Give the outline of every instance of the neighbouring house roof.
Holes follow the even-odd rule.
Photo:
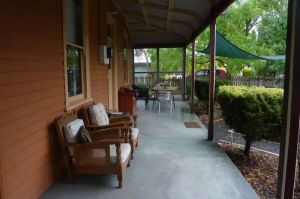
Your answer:
[[[134,71],[138,73],[141,72],[151,72],[151,64],[150,62],[148,67],[147,68],[147,63],[141,62],[139,63],[134,63]]]
[[[113,0],[116,5],[120,8],[126,19],[127,24],[132,37],[134,47],[137,48],[166,47],[178,47],[185,46],[208,26],[210,22],[222,13],[234,0],[157,0]]]

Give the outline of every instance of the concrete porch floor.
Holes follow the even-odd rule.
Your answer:
[[[160,114],[152,110],[146,111],[143,102],[138,102],[139,109],[138,126],[140,130],[140,142],[134,158],[131,162],[131,166],[127,169],[126,176],[124,183],[124,188],[120,189],[115,188],[117,184],[116,176],[90,175],[83,175],[77,176],[75,185],[68,183],[66,177],[62,177],[55,182],[46,192],[42,194],[41,199],[147,199],[193,199],[197,198],[210,199],[257,199],[258,196],[224,152],[220,149],[216,143],[206,141],[207,135],[207,129],[195,115],[191,114],[188,105],[184,102],[177,102],[173,117],[169,114],[167,105],[162,105],[162,111]],[[197,121],[201,128],[185,128],[184,121]]]

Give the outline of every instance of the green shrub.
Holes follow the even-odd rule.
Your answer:
[[[136,84],[132,86],[136,89],[148,89],[152,86],[151,85],[143,84]]]
[[[244,67],[242,70],[243,76],[248,77],[254,77],[255,76],[255,72],[253,68],[249,67]]]
[[[201,78],[203,79],[198,78],[200,79],[196,79],[195,84],[195,94],[200,101],[208,101],[209,97],[209,81],[210,80]],[[218,94],[218,90],[219,86],[226,85],[230,85],[230,80],[224,79],[216,79],[215,84],[215,96],[219,95]]]
[[[275,141],[279,141],[282,121],[281,122],[282,115],[283,89],[272,88],[256,87],[234,86],[222,86],[219,88],[218,101],[221,107],[226,124],[227,124],[236,131],[245,135],[246,142],[245,155],[249,156],[250,147],[253,140],[265,139]]]

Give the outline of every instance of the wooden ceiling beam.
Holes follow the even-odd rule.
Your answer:
[[[180,26],[185,26],[183,27],[187,28],[191,30],[194,30],[195,29],[194,26],[187,22],[176,20],[173,19],[172,22],[174,24],[176,24]],[[164,21],[166,20],[166,18],[157,16],[149,15],[149,18],[152,19]]]
[[[126,16],[131,19],[141,23],[145,25],[145,27],[151,28],[162,31],[163,32],[167,33],[167,31],[163,28],[154,24],[149,23],[149,25],[146,25],[143,19],[141,19],[141,16],[136,14],[130,13],[126,13]],[[174,31],[169,31],[168,33],[172,35],[174,35],[180,38],[185,41],[186,39],[185,35],[182,34]]]
[[[168,11],[167,17],[166,30],[168,32],[170,31],[172,27],[172,23],[173,13],[175,3],[174,0],[169,0]]]
[[[146,7],[144,6],[145,2],[145,0],[138,0],[139,6],[143,15],[144,21],[146,25],[149,25],[150,21],[149,23],[148,13]]]
[[[156,43],[150,43],[146,44],[134,44],[133,48],[135,49],[150,48],[179,48],[186,47],[185,44],[186,43],[166,43],[162,44]]]
[[[182,8],[178,8],[174,6],[173,13],[177,13],[193,17],[194,19],[198,21],[201,20],[202,22],[203,18],[198,12],[191,10]],[[155,9],[166,11],[168,11],[168,5],[164,5],[152,2],[146,2],[143,0],[144,2],[141,4],[145,7]],[[140,1],[142,0],[126,0],[126,2],[136,4],[138,3],[140,6]]]
[[[216,3],[216,0],[208,0],[209,3],[212,8]]]
[[[192,31],[195,29],[193,25],[192,25],[188,22],[176,20],[173,19],[172,22],[174,24],[176,24],[180,26],[184,26],[186,28],[190,29]],[[150,21],[152,19],[162,21],[166,21],[166,18],[164,17],[156,16],[152,15],[148,15]],[[128,11],[124,11],[125,13],[125,17],[126,15],[126,13],[138,16],[143,17],[139,15],[141,14],[137,12]]]
[[[137,29],[131,29],[131,32],[135,33],[136,32],[162,32],[160,30],[152,29],[143,30]]]

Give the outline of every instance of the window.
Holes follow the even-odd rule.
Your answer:
[[[66,0],[66,13],[65,18],[66,16],[65,22],[66,20],[66,37],[67,43],[75,44],[81,46],[83,46],[83,25],[84,27],[83,20],[83,4],[82,0]]]
[[[82,50],[74,47],[68,46],[67,47],[67,69],[68,89],[68,96],[71,97],[82,94],[83,89],[82,88],[82,64]]]
[[[65,71],[66,79],[65,83],[66,93],[66,102],[67,108],[70,106],[75,105],[87,99],[89,94],[88,90],[89,84],[88,80],[89,74],[88,61],[87,52],[87,48],[85,40],[87,31],[85,31],[85,26],[84,7],[86,7],[86,2],[83,0],[64,0],[64,34],[65,56]]]

